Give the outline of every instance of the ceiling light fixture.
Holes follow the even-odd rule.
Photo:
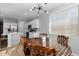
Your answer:
[[[38,11],[36,13],[39,15],[41,12],[46,13],[47,13],[49,12],[44,9],[44,8],[47,3],[37,3],[37,6],[36,6],[29,10],[32,11]]]

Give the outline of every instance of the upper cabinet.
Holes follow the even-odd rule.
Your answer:
[[[27,26],[30,25],[31,25],[32,28],[39,28],[39,19],[34,19],[36,20],[33,20],[29,22],[28,22]]]
[[[3,22],[3,34],[9,34],[7,33],[13,32],[17,32],[17,22],[13,21],[5,20]],[[10,32],[9,31],[10,28]]]

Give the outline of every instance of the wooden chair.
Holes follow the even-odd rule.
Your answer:
[[[62,45],[61,46],[61,47],[57,52],[57,56],[62,56],[62,55],[66,56],[70,56],[72,52],[71,48],[68,46],[68,39],[70,38],[63,35],[58,35],[57,40],[58,44]]]
[[[68,46],[68,39],[70,38],[63,35],[58,35],[57,40],[58,43],[64,46]]]
[[[7,35],[0,35],[0,48],[4,48],[7,47]]]

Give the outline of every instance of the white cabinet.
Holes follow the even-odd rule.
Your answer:
[[[11,26],[17,26],[17,22],[12,22],[11,20],[11,22],[7,20],[3,20],[3,34],[8,34],[9,33],[8,30],[10,27]]]
[[[39,32],[29,32],[29,38],[39,37]]]
[[[9,33],[8,36],[8,47],[9,47],[19,44],[20,40],[20,35],[22,34],[18,33]]]
[[[12,35],[11,38],[11,45],[15,45],[19,43],[20,41],[20,35],[18,34],[14,34],[16,35]]]
[[[30,25],[32,25],[32,28],[39,28],[39,21],[40,20],[36,19],[35,20],[28,22],[27,26]]]

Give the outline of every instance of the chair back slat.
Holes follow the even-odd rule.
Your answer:
[[[61,55],[66,56],[70,56],[72,52],[71,48],[68,46],[68,39],[70,38],[63,35],[58,35],[57,39],[58,45],[59,43],[62,47],[62,49],[60,48],[58,49],[56,57],[57,56],[63,56]]]
[[[68,46],[68,39],[70,38],[63,35],[58,35],[57,40],[58,43],[64,46]]]

